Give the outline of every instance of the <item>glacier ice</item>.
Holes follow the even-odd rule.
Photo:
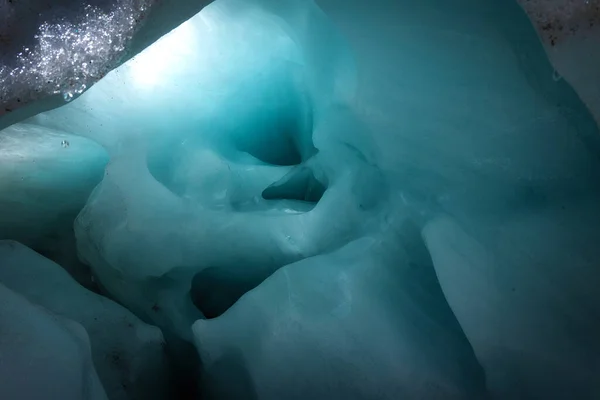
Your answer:
[[[158,91],[163,95],[146,103],[150,108],[170,107],[168,92],[180,93],[179,85],[152,80],[158,54],[151,48],[109,76],[69,106],[33,118],[34,123],[72,132],[72,113],[81,113],[82,129],[74,132],[96,139],[108,149],[111,158],[104,177],[75,223],[79,252],[108,291],[129,308],[177,336],[191,341],[191,324],[204,313],[211,315],[221,313],[243,293],[261,282],[276,269],[291,262],[335,248],[367,228],[364,221],[377,210],[386,186],[374,161],[375,151],[370,145],[367,130],[344,102],[353,84],[352,64],[347,63],[347,52],[318,9],[308,3],[292,13],[279,2],[266,2],[285,22],[278,22],[265,11],[232,0],[215,4],[158,43],[175,57],[192,57],[175,42],[203,37],[201,56],[208,60],[214,52],[213,62],[241,63],[251,50],[257,58],[242,73],[232,67],[221,69],[218,76],[198,74],[195,64],[172,65],[182,82],[193,81],[203,96],[190,96],[183,107],[175,109],[170,117],[181,121],[176,125],[160,116],[130,103],[133,88],[141,97]],[[90,104],[105,104],[137,126],[131,130],[117,125],[114,114],[96,113]],[[211,24],[236,9],[236,25],[219,29]],[[311,27],[311,31],[322,30],[331,43],[313,43],[302,27]],[[204,290],[218,291],[218,300],[210,293],[189,294],[202,286],[202,278],[214,282]],[[269,31],[272,45],[259,49],[245,48],[239,43],[265,43]],[[228,292],[219,281],[229,276],[239,289]],[[140,74],[137,64],[143,62],[144,76],[124,81],[122,77]],[[209,116],[185,117],[195,109],[204,109]],[[178,130],[165,137],[159,134],[168,125]],[[209,299],[199,310],[191,301]],[[305,46],[294,46],[291,35]],[[122,89],[117,93],[110,89],[116,84]],[[224,84],[237,83],[231,91]],[[86,122],[93,118],[98,122],[91,126]],[[305,20],[298,18],[298,11],[305,14]]]
[[[442,398],[447,399],[486,398],[484,373],[477,361],[470,346],[441,293],[428,255],[419,237],[419,230],[407,220],[392,222],[393,230],[373,237],[363,237],[332,253],[309,258],[286,266],[276,272],[256,290],[249,293],[218,319],[198,320],[193,327],[196,344],[202,357],[204,372],[204,393],[210,398],[240,399],[240,393],[251,393],[244,398],[263,399],[328,399],[333,398],[356,399]]]
[[[62,268],[18,243],[10,241],[0,241],[0,282],[9,289],[21,295],[34,304],[43,307],[57,316],[79,323],[87,333],[91,347],[92,360],[101,382],[110,399],[169,399],[168,383],[169,377],[168,364],[164,350],[164,340],[159,329],[145,324],[122,307],[99,295],[88,291],[77,285]]]
[[[489,0],[369,0],[218,0],[193,17],[206,1],[152,1],[141,25],[125,0],[104,3],[103,7],[119,6],[126,24],[101,25],[119,36],[115,53],[102,58],[103,68],[118,67],[96,83],[98,72],[68,58],[49,66],[54,79],[42,87],[40,98],[0,117],[0,237],[20,241],[53,262],[14,242],[0,242],[0,283],[29,301],[86,328],[92,357],[108,398],[165,398],[168,369],[180,378],[176,385],[209,399],[366,398],[597,398],[600,392],[596,377],[600,371],[600,307],[597,245],[600,155],[594,69],[575,64],[594,43],[593,28],[585,41],[573,36],[554,47],[525,1],[530,20],[516,2]],[[44,97],[71,74],[87,87],[64,106],[64,98]],[[137,379],[111,367],[109,347],[123,349],[124,364],[136,364]],[[77,4],[66,1],[65,34],[82,16]],[[81,284],[119,302],[127,311],[101,296],[80,288],[55,263],[59,264]],[[137,335],[129,336],[125,327],[113,318],[134,324]],[[188,20],[150,46],[157,36]]]
[[[3,399],[31,399],[58,398],[68,400],[106,400],[107,397],[97,376],[91,358],[88,338],[85,330],[77,323],[54,315],[30,303],[25,299],[0,284],[0,322],[2,329],[0,344],[0,352],[2,359],[0,366],[0,394]]]
[[[598,392],[598,358],[600,343],[596,338],[600,325],[596,288],[600,282],[596,261],[600,255],[596,243],[600,218],[596,201],[584,200],[561,206],[523,213],[501,214],[474,221],[472,217],[463,219],[462,225],[448,215],[434,218],[422,232],[430,252],[440,284],[448,301],[486,372],[488,388],[500,398],[594,398]]]

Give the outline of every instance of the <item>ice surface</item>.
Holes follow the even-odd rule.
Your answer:
[[[462,0],[450,3],[432,0],[421,2],[404,1],[392,2],[382,0],[367,4],[349,3],[343,9],[337,0],[322,0],[319,4],[351,43],[359,64],[359,82],[355,108],[367,120],[382,154],[381,163],[401,174],[396,181],[405,190],[420,191],[438,197],[463,194],[469,199],[495,191],[496,196],[506,196],[516,183],[538,185],[573,191],[597,187],[598,165],[598,131],[589,115],[581,112],[581,101],[569,95],[571,90],[564,82],[553,82],[551,68],[544,56],[534,30],[517,5],[507,2]]]
[[[0,352],[2,359],[0,366],[0,398],[5,399],[54,399],[77,400],[108,400],[100,383],[92,362],[87,334],[79,324],[52,314],[41,308],[30,303],[26,300],[0,284],[0,325],[2,332],[0,339]]]
[[[427,252],[419,238],[419,231],[408,221],[397,221],[393,231],[376,237],[360,239],[333,253],[306,259],[282,268],[256,289],[247,294],[220,318],[196,321],[193,328],[197,346],[202,357],[204,372],[204,394],[211,399],[323,399],[340,398],[349,399],[486,398],[484,374],[441,292]]]
[[[36,122],[67,129],[64,123],[73,112],[99,119],[101,123],[79,132],[101,141],[112,155],[103,180],[76,221],[76,231],[80,254],[91,265],[104,286],[126,306],[179,337],[191,340],[190,324],[202,315],[219,315],[241,295],[283,265],[333,249],[369,228],[368,219],[386,199],[386,185],[376,164],[366,129],[343,102],[353,88],[352,64],[344,63],[347,52],[333,31],[317,47],[304,29],[315,31],[331,29],[315,5],[291,2],[305,16],[300,27],[297,13],[286,14],[282,3],[268,3],[267,11],[235,1],[217,3],[157,44],[180,58],[188,53],[176,44],[178,39],[202,40],[204,62],[228,60],[217,76],[201,74],[194,64],[172,64],[181,78],[164,87],[164,82],[151,79],[156,55],[151,48],[108,77],[70,106],[35,118]],[[166,119],[141,107],[131,108],[129,85],[145,96],[158,90],[165,96],[147,102],[147,107],[163,109],[171,96],[186,96],[177,85],[190,81],[196,84],[187,101]],[[132,132],[118,125],[113,115],[94,114],[87,104],[105,104],[120,115],[129,114],[127,123],[144,123]],[[213,26],[215,20],[226,17],[236,9],[235,25]],[[233,67],[249,57],[253,53],[243,72]],[[141,73],[137,62],[144,66],[144,76],[135,75],[126,82],[122,77]],[[116,84],[124,85],[119,93],[107,90]],[[286,19],[282,23],[269,14],[269,10]],[[295,46],[291,34],[306,47]],[[104,132],[104,121],[115,128]],[[165,128],[171,134],[160,136]]]
[[[86,287],[94,287],[90,279],[89,268],[84,266],[76,259],[73,221],[87,200],[92,190],[102,179],[103,169],[108,159],[106,153],[101,147],[90,141],[83,138],[54,131],[45,127],[23,124],[19,124],[3,130],[0,136],[0,206],[0,239],[12,239],[23,243],[57,262]]]
[[[600,219],[596,200],[587,200],[557,207],[547,207],[541,210],[474,218],[462,218],[463,226],[451,217],[436,218],[425,227],[423,234],[429,248],[442,289],[485,370],[489,389],[498,398],[597,398],[600,394],[600,387],[598,383],[600,344],[597,338],[600,333],[600,305],[597,299],[597,289],[600,279],[597,268],[600,252],[596,244],[599,233]]]
[[[93,361],[103,386],[111,400],[144,399],[170,399],[168,391],[169,372],[164,347],[164,340],[159,329],[145,324],[125,309],[106,298],[88,291],[77,285],[62,268],[17,242],[7,241],[0,241],[0,282],[9,289],[23,296],[32,303],[43,307],[56,315],[81,324],[89,336]]]
[[[16,210],[0,216],[0,234],[16,237],[60,263],[85,284],[86,271],[73,261],[73,245],[105,291],[139,317],[161,328],[179,370],[193,375],[199,363],[192,342],[202,358],[201,386],[208,396],[269,399],[289,398],[402,397],[508,398],[597,397],[599,298],[594,293],[598,283],[597,221],[600,177],[600,135],[594,119],[568,83],[558,78],[530,21],[516,3],[487,0],[357,1],[219,0],[114,71],[69,104],[21,122],[0,133],[0,203]],[[171,22],[185,14],[164,13]]]

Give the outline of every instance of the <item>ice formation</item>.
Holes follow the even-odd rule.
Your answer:
[[[2,319],[2,338],[0,345],[2,360],[0,367],[0,396],[9,399],[23,398],[30,399],[57,398],[72,400],[103,400],[108,399],[92,363],[88,338],[85,330],[75,322],[52,315],[42,308],[37,307],[0,284],[0,315]]]
[[[177,398],[278,400],[289,399],[593,399],[600,396],[600,299],[598,295],[600,251],[595,242],[600,235],[599,72],[574,62],[594,46],[597,3],[476,0],[369,0],[220,0],[213,2],[162,1],[66,2],[57,10],[32,2],[35,16],[20,5],[0,1],[0,17],[13,22],[16,15],[28,16],[22,26],[3,24],[0,34],[20,38],[10,43],[2,41],[0,137],[0,238],[0,321],[0,360],[7,356],[14,368],[0,362],[0,398],[43,398],[49,381],[58,383],[52,398],[137,400]],[[12,378],[30,372],[37,386]]]
[[[62,268],[22,245],[12,241],[0,241],[0,257],[2,264],[0,271],[0,281],[8,288],[20,294],[32,303],[43,307],[57,316],[67,318],[80,324],[87,331],[93,361],[104,388],[111,399],[143,398],[148,399],[167,399],[169,374],[168,365],[164,349],[164,340],[159,329],[145,324],[126,310],[104,297],[80,287]]]
[[[381,396],[385,398],[434,398],[457,399],[486,397],[484,373],[460,327],[442,295],[426,249],[418,240],[418,230],[402,218],[392,223],[390,232],[359,239],[330,254],[313,257],[284,267],[275,273],[256,290],[245,296],[220,318],[198,321],[193,325],[195,341],[204,362],[205,374],[203,386],[209,398],[241,398],[241,393],[251,393],[250,399],[295,399],[318,398],[366,399]],[[288,362],[293,362],[293,368],[284,368]],[[271,374],[278,370],[276,380]],[[308,351],[312,356],[301,356]]]

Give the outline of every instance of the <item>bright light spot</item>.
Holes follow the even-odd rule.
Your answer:
[[[196,49],[196,40],[197,36],[191,21],[187,21],[163,37],[136,56],[127,63],[133,80],[138,87],[143,88],[151,88],[157,86],[159,83],[164,82],[188,60],[192,57]]]

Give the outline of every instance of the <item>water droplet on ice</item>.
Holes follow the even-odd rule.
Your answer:
[[[73,94],[70,92],[67,92],[63,93],[63,99],[67,102],[71,101],[73,98]]]

